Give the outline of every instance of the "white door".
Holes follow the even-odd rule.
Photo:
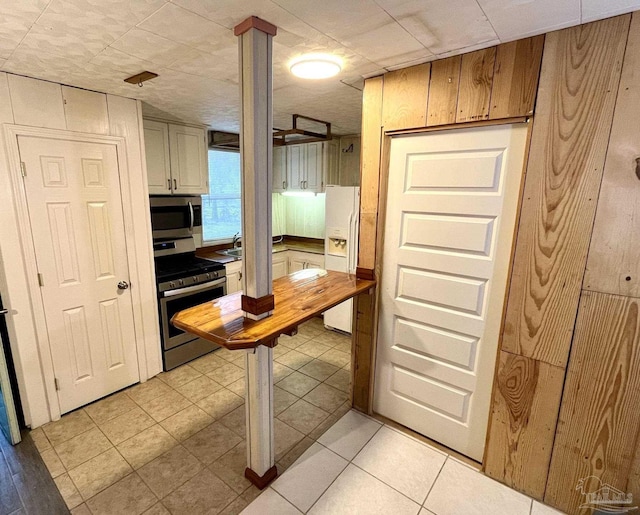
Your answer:
[[[169,124],[169,133],[171,171],[173,186],[173,194],[192,195],[208,194],[208,177],[206,133],[204,129]]]
[[[374,399],[375,411],[478,461],[482,461],[495,364],[522,175],[527,129],[525,124],[455,130],[393,138],[391,145],[388,197],[385,231]]]
[[[117,153],[114,145],[79,142],[20,136],[18,142],[21,157],[27,172],[24,181],[38,269],[43,281],[41,291],[61,411],[65,413],[136,382],[139,378],[131,295],[129,289],[120,289],[117,283],[129,280]]]

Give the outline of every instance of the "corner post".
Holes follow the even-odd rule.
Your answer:
[[[272,292],[272,208],[271,203],[272,159],[272,39],[276,32],[276,27],[269,23],[256,17],[250,17],[235,27],[234,32],[238,36],[241,106],[241,121],[240,144],[242,175],[242,235],[243,245],[242,284],[243,288],[242,307],[245,317],[254,320],[259,320],[270,316],[274,308],[274,298]],[[273,425],[273,346],[259,346],[246,355],[247,468],[244,475],[257,486],[264,489],[276,476]]]

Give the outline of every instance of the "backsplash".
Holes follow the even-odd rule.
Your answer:
[[[324,239],[325,229],[325,194],[319,194],[313,197],[285,197],[278,193],[274,193],[272,199],[272,217],[273,229],[272,233],[274,236],[283,234],[302,237]]]

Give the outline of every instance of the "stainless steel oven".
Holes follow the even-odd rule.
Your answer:
[[[193,238],[184,238],[177,240],[165,240],[154,242],[155,263],[160,320],[160,327],[164,370],[169,370],[218,348],[218,345],[182,331],[171,324],[171,318],[178,312],[203,303],[210,302],[226,294],[226,275],[224,265],[217,262],[201,258],[196,256]]]
[[[198,196],[163,196],[161,197],[150,197],[151,219],[153,238],[155,240],[161,239],[194,237],[201,240],[202,228],[202,199]]]
[[[189,341],[195,338],[193,335],[182,331],[173,326],[170,322],[171,318],[178,312],[197,305],[212,301],[226,294],[226,277],[222,277],[208,282],[191,286],[186,286],[160,292],[160,306],[163,337],[163,347],[164,351],[172,349]]]

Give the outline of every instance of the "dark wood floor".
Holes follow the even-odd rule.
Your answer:
[[[0,432],[0,515],[47,515],[70,514],[56,486],[38,452],[28,431],[22,431],[22,442],[12,447]]]

